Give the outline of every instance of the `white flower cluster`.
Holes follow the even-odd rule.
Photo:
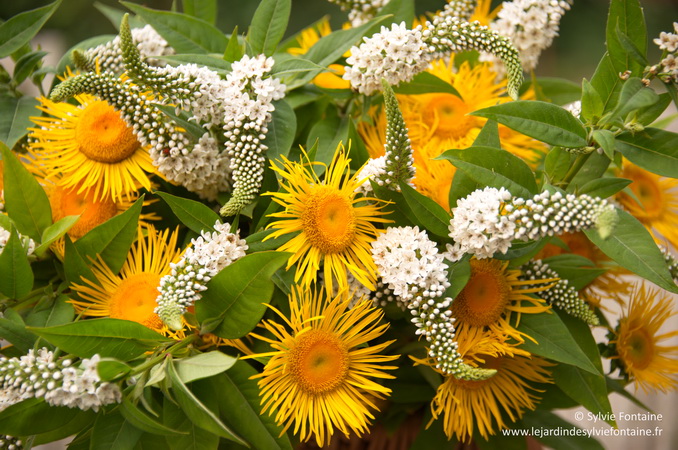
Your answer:
[[[201,292],[207,289],[206,284],[218,273],[224,268],[244,256],[248,247],[245,240],[239,238],[239,233],[230,233],[230,224],[217,222],[214,227],[214,232],[203,231],[200,237],[191,240],[192,247],[188,248],[179,262],[171,264],[171,273],[162,277],[158,289],[160,293],[156,300],[158,305],[155,309],[155,313],[171,328],[177,330],[184,328],[181,318],[188,308],[201,298]]]
[[[570,9],[570,5],[567,1],[559,0],[514,0],[510,2],[504,2],[496,20],[491,23],[490,28],[503,36],[508,37],[519,53],[523,67],[527,72],[536,68],[541,52],[551,46],[554,39],[558,34],[560,21],[565,12]],[[504,67],[501,61],[493,55],[483,55],[482,59],[494,62],[497,73],[503,74]]]
[[[375,16],[378,10],[388,4],[390,0],[329,0],[329,1],[341,7],[342,11],[348,11],[348,17],[352,27],[357,27],[367,22]]]
[[[353,308],[358,302],[364,299],[370,299],[376,307],[384,307],[391,303],[395,303],[400,309],[405,310],[407,305],[401,301],[399,297],[394,296],[392,291],[379,279],[376,284],[376,289],[372,291],[361,283],[349,272],[347,275],[348,290],[352,296],[349,304],[349,308]]]
[[[661,32],[659,38],[654,39],[653,42],[658,45],[660,50],[664,52],[662,61],[660,62],[661,68],[660,78],[666,82],[671,81],[678,83],[678,22],[674,22],[673,25],[675,33],[671,33]]]
[[[443,256],[439,253],[435,242],[429,239],[425,231],[420,231],[418,227],[411,227],[389,227],[386,232],[380,234],[376,240],[372,242],[372,254],[376,265],[383,281],[393,293],[405,301],[409,301],[416,295],[420,294],[426,297],[440,297],[449,286],[447,278],[447,268]]]
[[[574,117],[579,119],[579,118],[581,114],[581,100],[578,100],[571,103],[569,103],[563,106],[564,109],[571,113]]]
[[[449,236],[455,241],[454,245],[447,244],[446,257],[452,261],[457,261],[465,254],[471,254],[479,258],[491,258],[495,252],[506,253],[510,247],[513,240],[533,240],[548,236],[587,229],[596,226],[602,238],[608,237],[616,223],[616,209],[605,200],[584,195],[578,196],[571,194],[552,193],[545,191],[527,200],[513,196],[504,188],[499,189],[487,187],[481,190],[477,190],[460,200],[452,211],[453,215],[449,227]]]
[[[567,313],[586,322],[588,325],[595,326],[599,325],[599,319],[587,304],[585,300],[580,297],[577,290],[569,284],[568,279],[559,279],[553,286],[546,290],[539,293],[539,296],[549,304],[561,309]],[[520,268],[522,273],[521,279],[526,280],[541,280],[542,285],[544,279],[553,278],[559,278],[559,275],[544,262],[541,260],[534,260]]]
[[[32,255],[35,249],[36,245],[34,241],[30,237],[26,236],[19,235],[23,246],[28,256]],[[9,240],[11,236],[11,232],[5,229],[0,226],[0,254],[3,250]]]
[[[168,42],[157,33],[149,24],[141,28],[136,28],[131,30],[131,34],[134,42],[140,53],[142,59],[149,65],[159,65],[160,61],[151,57],[160,56],[171,55],[175,53],[174,49],[168,45]],[[95,64],[98,63],[100,70],[116,73],[121,73],[125,71],[125,66],[120,46],[120,37],[116,36],[113,40],[85,51],[84,55],[87,60],[87,69],[91,71],[95,71]]]
[[[409,81],[417,74],[425,70],[431,60],[428,50],[428,46],[423,38],[421,25],[409,31],[404,21],[400,24],[392,24],[391,29],[382,26],[381,31],[369,38],[365,37],[362,44],[358,47],[354,46],[350,49],[351,54],[347,59],[347,65],[343,78],[349,81],[354,89],[361,93],[369,95],[381,89],[381,78],[385,79],[390,85],[396,85]]]
[[[666,264],[669,271],[675,283],[678,285],[678,260],[672,255],[668,249],[662,247],[662,251],[664,255]]]
[[[100,358],[96,354],[90,359],[83,359],[78,366],[73,365],[71,360],[57,360],[52,352],[44,347],[36,352],[30,349],[28,354],[18,358],[12,358],[0,357],[0,411],[23,400],[31,398],[44,398],[47,403],[53,406],[64,406],[86,410],[92,409],[98,411],[99,407],[121,401],[121,392],[118,385],[101,381],[96,368]]]
[[[375,158],[370,158],[364,166],[359,170],[357,177],[358,180],[364,180],[362,184],[356,188],[355,192],[360,193],[366,196],[370,196],[373,195],[373,190],[370,181],[373,181],[379,185],[383,185],[383,181],[381,179],[386,173],[385,167],[386,163],[386,156],[382,156]]]
[[[13,436],[5,435],[0,435],[0,449],[14,450],[18,450],[23,448],[23,442],[18,438]]]

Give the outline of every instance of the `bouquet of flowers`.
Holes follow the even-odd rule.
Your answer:
[[[678,134],[664,130],[663,112],[678,101],[678,28],[653,40],[662,52],[660,61],[648,61],[646,27],[639,0],[612,0],[606,29],[607,49],[591,78],[579,84],[534,74],[541,51],[551,45],[570,3],[562,0],[512,0],[490,12],[490,1],[453,0],[424,17],[415,17],[414,0],[330,0],[348,14],[344,28],[333,31],[326,19],[288,37],[291,0],[261,0],[246,32],[216,28],[217,0],[181,0],[172,12],[125,1],[119,9],[99,6],[120,34],[89,38],[64,55],[57,68],[43,65],[44,52],[29,43],[62,2],[58,0],[0,23],[0,56],[15,63],[11,73],[0,65],[0,339],[0,448],[21,448],[73,437],[68,448],[146,449],[443,448],[472,443],[486,449],[536,440],[553,448],[602,448],[592,437],[529,431],[541,428],[576,428],[552,411],[579,405],[616,427],[608,395],[616,392],[635,401],[634,389],[668,392],[678,387],[678,348],[665,343],[678,333],[661,327],[674,312],[671,293],[677,293],[678,264],[672,255],[678,245]],[[18,85],[31,80],[44,95],[27,96]],[[49,89],[43,85],[49,73],[57,75]],[[605,329],[602,341],[591,332]],[[620,307],[619,318],[606,313]]]

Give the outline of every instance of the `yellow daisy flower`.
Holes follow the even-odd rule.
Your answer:
[[[443,427],[448,438],[454,436],[462,442],[470,442],[476,428],[484,439],[507,427],[506,417],[512,422],[519,420],[526,410],[534,410],[539,402],[538,389],[531,387],[530,383],[551,383],[549,368],[552,364],[537,356],[528,357],[514,354],[505,350],[507,345],[497,345],[497,337],[477,330],[458,341],[460,353],[467,363],[476,366],[496,369],[497,373],[493,377],[480,381],[465,381],[450,376],[440,385],[432,401],[431,408],[434,419],[443,416]]]
[[[471,275],[466,285],[453,301],[451,308],[453,317],[456,319],[458,340],[465,340],[468,333],[475,333],[477,329],[486,329],[497,336],[507,335],[519,342],[524,342],[523,336],[528,336],[513,328],[518,324],[521,314],[537,314],[549,311],[550,307],[541,299],[530,295],[548,289],[556,279],[532,280],[520,280],[521,271],[508,268],[508,261],[503,261],[491,259],[471,259]],[[515,320],[510,316],[516,315]]]
[[[77,313],[92,317],[107,317],[134,321],[154,330],[168,334],[168,329],[154,311],[157,305],[158,287],[163,276],[170,273],[170,263],[178,262],[182,253],[177,247],[177,231],[171,233],[167,230],[159,232],[149,224],[146,228],[139,228],[138,239],[133,245],[118,276],[100,259],[93,264],[92,269],[98,284],[83,278],[84,284],[72,284],[72,289],[78,293],[82,300],[71,300]]]
[[[326,171],[324,181],[320,180],[313,170],[312,163],[305,164],[292,162],[285,158],[281,167],[272,161],[272,168],[282,179],[281,192],[266,192],[278,203],[284,207],[284,211],[269,215],[281,219],[272,223],[267,227],[275,230],[266,239],[292,234],[297,234],[277,250],[293,253],[288,262],[287,268],[298,263],[294,282],[300,281],[303,286],[308,287],[314,281],[322,261],[327,288],[332,292],[335,279],[340,289],[347,286],[347,270],[362,284],[373,290],[376,282],[377,270],[372,257],[370,244],[379,233],[374,224],[390,222],[378,216],[387,214],[381,210],[385,202],[375,198],[356,197],[355,191],[362,181],[357,179],[357,174],[350,175],[349,158],[341,145]]]
[[[114,201],[131,198],[130,193],[136,191],[139,185],[147,189],[151,188],[150,174],[156,173],[156,169],[146,148],[141,146],[132,130],[111,105],[88,94],[75,96],[79,106],[68,103],[57,103],[45,98],[40,98],[40,108],[47,116],[31,118],[38,127],[31,129],[30,137],[33,141],[30,146],[30,152],[37,166],[49,174],[60,173],[61,183],[65,188],[77,188],[78,193],[91,191],[94,198],[102,199],[109,197]]]
[[[260,357],[271,356],[262,373],[257,375],[263,409],[262,414],[268,411],[283,428],[283,433],[294,424],[294,434],[298,433],[302,442],[307,441],[313,436],[320,447],[329,442],[336,429],[347,436],[351,433],[359,435],[368,431],[369,420],[375,418],[370,410],[378,410],[375,401],[388,395],[391,391],[372,380],[372,378],[390,379],[395,378],[383,371],[397,369],[383,364],[398,358],[379,354],[394,341],[368,346],[368,342],[381,336],[388,328],[388,324],[378,325],[384,313],[367,300],[361,301],[348,310],[350,297],[345,290],[333,298],[307,289],[296,287],[290,295],[290,318],[273,309],[290,328],[271,320],[263,322],[263,327],[274,335],[273,339],[254,334],[257,338],[270,343],[274,351],[253,356]]]
[[[449,209],[449,193],[455,169],[448,161],[434,160],[447,149],[462,149],[471,147],[487,119],[466,115],[476,110],[511,100],[505,94],[507,80],[495,81],[496,77],[490,63],[481,63],[472,67],[465,61],[455,72],[452,59],[448,64],[441,60],[433,63],[428,71],[449,83],[460,93],[461,97],[446,93],[435,93],[416,95],[397,95],[399,105],[408,128],[412,146],[416,172],[413,182],[417,190],[433,199],[443,207]],[[534,166],[546,150],[544,144],[501,125],[499,133],[503,148],[520,157]],[[372,123],[359,122],[359,131],[372,158],[383,156],[386,137],[386,124],[385,111],[375,109],[372,114]]]
[[[678,389],[678,346],[672,345],[659,345],[664,341],[669,340],[678,336],[678,331],[665,332],[660,334],[660,330],[666,321],[677,313],[671,309],[673,301],[670,295],[658,290],[647,288],[644,282],[636,287],[614,333],[615,338],[609,342],[614,345],[617,355],[611,359],[618,359],[626,373],[633,382],[636,389],[640,387],[646,393],[651,390],[659,390],[663,392],[672,391]]]
[[[628,187],[632,191],[633,196],[623,191],[617,194],[616,198],[626,210],[644,224],[658,243],[665,245],[667,240],[674,248],[678,248],[678,230],[675,225],[678,221],[678,179],[663,177],[645,170],[626,161],[619,176],[633,181]]]

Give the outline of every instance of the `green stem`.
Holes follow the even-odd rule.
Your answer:
[[[537,80],[536,74],[533,69],[530,71],[531,75],[531,81],[532,87],[534,91],[536,100],[546,101],[547,100]]]
[[[193,334],[173,345],[167,349],[162,351],[157,355],[149,359],[145,362],[135,367],[130,373],[131,376],[136,375],[145,371],[149,369],[164,360],[168,355],[172,355],[177,351],[193,343],[199,337],[197,334]]]
[[[593,152],[584,154],[578,155],[574,163],[570,168],[564,177],[562,181],[563,189],[566,189],[572,180],[585,164],[586,162]]]

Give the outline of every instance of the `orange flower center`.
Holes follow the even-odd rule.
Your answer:
[[[424,110],[428,112],[423,116],[424,122],[430,127],[434,129],[434,133],[437,137],[444,138],[458,138],[467,134],[469,130],[475,126],[476,120],[465,115],[470,111],[462,99],[452,94],[435,94],[427,104]]]
[[[641,326],[631,332],[623,346],[626,348],[626,356],[624,360],[635,369],[641,370],[647,368],[653,360],[654,352],[654,346],[651,335]]]
[[[352,244],[356,230],[356,219],[351,200],[337,190],[327,186],[317,186],[313,190],[306,202],[306,207],[300,217],[303,229],[312,245],[325,254],[341,252]]]
[[[153,273],[146,273],[142,272],[130,276],[121,281],[114,293],[111,296],[109,306],[109,316],[112,318],[123,319],[137,322],[151,329],[157,329],[162,327],[162,320],[155,314],[154,310],[157,305],[156,300],[159,294],[157,289],[160,283],[161,275]]]
[[[471,277],[464,288],[452,303],[452,313],[460,322],[479,327],[489,325],[498,321],[504,312],[509,300],[511,288],[504,276],[501,262],[492,260],[471,260]]]
[[[131,127],[128,126],[113,107],[104,101],[94,101],[85,108],[75,128],[75,138],[79,151],[92,160],[99,162],[111,164],[120,162],[133,155],[140,145]]]
[[[320,394],[332,391],[343,382],[347,375],[350,361],[348,351],[344,343],[335,334],[322,330],[311,330],[298,336],[295,344],[289,354],[289,371],[304,391],[311,394]]]
[[[79,239],[95,227],[103,223],[117,214],[118,210],[117,204],[109,198],[102,200],[98,200],[92,191],[87,192],[77,193],[78,187],[68,190],[60,186],[55,186],[49,193],[49,197],[53,220],[55,222],[65,217],[73,215],[80,215],[80,218],[67,233],[73,239]]]

